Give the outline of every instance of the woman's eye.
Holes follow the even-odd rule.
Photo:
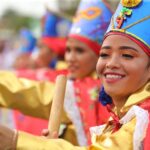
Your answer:
[[[134,56],[130,54],[122,54],[122,56],[128,59],[132,59]]]
[[[84,49],[80,48],[76,48],[76,51],[79,53],[83,53],[84,51]]]
[[[110,56],[106,53],[100,53],[100,55],[98,56],[105,58],[103,57],[107,57]]]
[[[68,53],[71,51],[70,48],[67,47],[65,51]]]

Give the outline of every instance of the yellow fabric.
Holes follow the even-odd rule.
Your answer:
[[[86,150],[86,148],[82,148],[76,147],[72,145],[69,142],[65,142],[67,141],[61,139],[57,140],[51,139],[46,139],[43,137],[39,137],[24,133],[25,132],[19,132],[18,144],[17,145],[17,150]]]
[[[130,96],[127,100],[124,106],[123,108],[122,106],[121,112],[127,112],[130,107],[139,103],[143,101],[148,98],[150,98],[150,83],[146,84],[146,86],[143,86],[145,87],[141,89],[135,93]]]
[[[124,125],[116,132],[112,134],[110,130],[110,132],[107,132],[99,136],[94,136],[94,134],[92,138],[93,146],[92,146],[94,149],[92,150],[97,150],[101,149],[99,150],[131,150],[133,149],[132,145],[133,141],[133,134],[136,121],[134,118],[133,120],[128,123]],[[99,149],[98,149],[97,149],[93,147],[98,147]]]
[[[132,145],[133,133],[135,124],[135,120],[132,120],[132,121],[123,126],[119,131],[113,134],[108,133],[101,136],[99,136],[95,137],[95,142],[91,146],[86,148],[73,146],[73,145],[69,143],[64,140],[56,139],[58,140],[45,139],[41,137],[38,137],[27,134],[23,132],[19,132],[19,136],[17,146],[17,150],[34,150],[32,149],[41,150],[82,150],[123,150],[132,150]]]
[[[92,139],[93,145],[92,145],[89,147],[85,148],[79,147],[75,147],[67,142],[63,140],[53,140],[43,139],[39,137],[33,136],[20,132],[19,133],[17,146],[17,150],[28,150],[33,149],[40,150],[44,149],[45,150],[132,150],[133,148],[133,135],[136,122],[136,120],[135,118],[123,125],[122,126],[117,132],[113,133],[111,133],[111,130],[106,132],[101,135],[97,136],[96,135],[92,137]],[[149,82],[144,88],[135,94],[130,97],[125,105],[124,107],[125,109],[127,105],[129,107],[128,103],[129,104],[131,109],[131,106],[140,102],[144,100],[143,99],[150,97],[150,93]]]
[[[67,69],[67,65],[65,61],[58,61],[55,68],[57,70]]]
[[[103,134],[99,136],[95,136],[95,134],[92,138],[92,142],[94,146],[92,147],[94,148],[95,146],[99,148],[98,150],[104,149],[107,150],[132,150],[133,148],[133,137],[134,129],[136,124],[136,120],[135,118],[129,122],[128,123],[123,125],[118,131],[112,134],[111,133],[111,129],[109,132],[103,133]],[[150,97],[150,83],[146,83],[148,84],[146,86],[135,93],[128,98],[125,104],[121,110],[121,112],[126,113],[132,106],[137,104],[140,103],[146,99]],[[95,150],[97,150],[96,149],[92,149]]]
[[[72,143],[72,144],[78,146],[76,145],[80,145],[78,143],[76,134],[74,125],[72,123],[69,125],[67,125],[67,128],[62,137],[64,139]]]
[[[5,72],[1,71],[0,74],[0,106],[10,108],[17,109],[21,110],[24,114],[29,115],[35,116],[36,117],[48,119],[53,95],[54,89],[54,84],[46,81],[47,82],[43,81],[38,82],[21,78],[19,79],[12,73],[4,71]]]
[[[54,83],[46,81],[35,81],[23,78],[17,78],[15,74],[10,72],[4,71],[0,71],[0,106],[2,107],[16,109],[20,110],[24,114],[32,116],[37,117],[44,119],[49,119],[50,109],[52,102],[54,90]],[[62,123],[70,123],[70,121],[66,115],[65,112],[63,112],[62,117]]]
[[[5,71],[0,71],[0,105],[1,107],[12,108],[19,110],[26,115],[28,115],[45,119],[49,120],[50,109],[52,101],[54,89],[54,84],[50,82],[38,81],[38,82],[26,79],[21,78],[17,78],[13,73]],[[64,135],[62,137],[70,142],[75,145],[78,145],[78,142],[77,142],[75,129],[65,112],[63,112],[62,115],[61,122],[67,125],[67,128]]]

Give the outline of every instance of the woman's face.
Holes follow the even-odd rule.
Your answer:
[[[98,57],[86,44],[75,39],[71,38],[69,38],[67,42],[67,45],[65,55],[65,59],[68,65],[69,77],[69,78],[74,79],[79,78],[83,78],[90,75],[94,72],[96,68],[96,64]]]
[[[42,43],[40,43],[38,44],[39,52],[37,59],[36,59],[38,67],[49,67],[49,65],[55,56],[54,52],[52,50]]]
[[[101,48],[100,53],[99,59],[97,65],[97,71],[101,78],[106,92],[112,97],[127,97],[139,89],[147,83],[150,77],[150,67],[148,66],[149,62],[149,57],[138,45],[128,38],[120,35],[109,35],[104,41]]]

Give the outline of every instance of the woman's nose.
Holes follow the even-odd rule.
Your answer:
[[[107,61],[106,66],[106,68],[111,68],[109,69],[116,68],[120,67],[120,61],[118,57],[117,56],[113,56]]]
[[[74,52],[70,52],[66,54],[66,60],[69,61],[75,61],[76,57],[76,56]]]

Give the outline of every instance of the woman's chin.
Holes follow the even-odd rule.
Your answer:
[[[105,91],[110,97],[113,97],[118,95],[118,93],[119,95],[118,90],[114,90],[112,86],[110,89],[106,88]]]

